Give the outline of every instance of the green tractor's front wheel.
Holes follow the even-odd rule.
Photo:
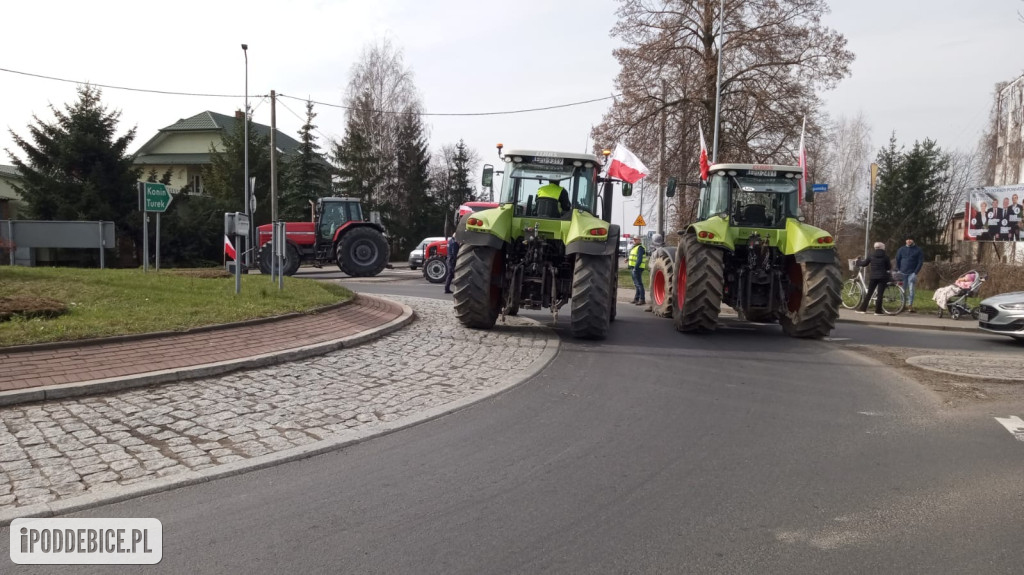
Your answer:
[[[459,250],[453,280],[454,290],[453,299],[457,319],[466,327],[481,329],[489,329],[493,327],[501,310],[504,275],[504,263],[503,254],[497,249],[484,246],[465,245]]]
[[[715,331],[724,293],[724,255],[721,249],[700,243],[694,234],[685,234],[676,251],[674,266],[674,284],[672,318],[677,331],[684,332]]]
[[[780,318],[780,323],[785,333],[793,337],[806,338],[822,338],[828,336],[834,327],[839,314],[842,280],[838,263],[806,262],[793,261],[788,268],[790,291],[787,298],[787,310]]]
[[[579,254],[576,259],[574,271],[571,301],[571,330],[574,337],[589,339],[603,339],[607,336],[612,314],[614,293],[609,277],[613,272],[613,259],[607,256]]]

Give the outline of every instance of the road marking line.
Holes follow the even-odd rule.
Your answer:
[[[1014,435],[1017,440],[1024,441],[1024,420],[1017,416],[1013,416],[1005,418],[995,417],[996,421],[1005,427],[1010,433]]]

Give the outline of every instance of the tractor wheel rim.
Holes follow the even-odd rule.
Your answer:
[[[665,275],[663,271],[660,269],[656,271],[652,280],[652,295],[655,304],[660,306],[664,304],[666,297],[666,286]]]
[[[359,242],[353,248],[353,259],[361,264],[366,264],[371,262],[376,259],[376,248],[369,242]]]

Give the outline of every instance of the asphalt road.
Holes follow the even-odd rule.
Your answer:
[[[932,341],[936,349],[977,346],[989,352],[998,340],[967,335],[841,325],[830,342],[793,340],[776,327],[729,322],[714,336],[686,336],[636,307],[622,306],[610,338],[602,343],[574,341],[562,331],[563,345],[557,359],[536,377],[505,393],[438,420],[316,458],[92,510],[83,517],[158,517],[164,525],[163,563],[133,571],[155,573],[1018,573],[1024,557],[1018,523],[1024,508],[1024,446],[986,414],[950,414],[930,390],[852,352],[848,341]],[[443,297],[440,287],[417,281],[357,284],[361,291]],[[121,572],[105,566],[73,568],[75,573]],[[70,572],[65,568],[16,569],[15,573]]]

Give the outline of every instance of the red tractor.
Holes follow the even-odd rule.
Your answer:
[[[317,201],[313,222],[287,222],[285,257],[283,273],[287,276],[293,275],[301,264],[308,263],[318,268],[327,263],[337,263],[342,272],[354,277],[376,276],[387,266],[389,259],[389,248],[382,225],[365,219],[358,199],[341,197],[326,197]],[[258,262],[261,273],[271,274],[272,249],[271,242],[272,224],[266,224],[258,227],[257,236],[259,245]]]

